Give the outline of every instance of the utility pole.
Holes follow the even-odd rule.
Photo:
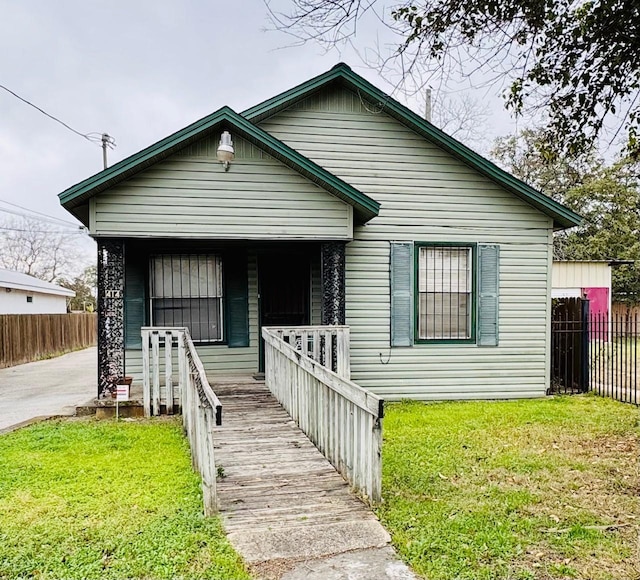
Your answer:
[[[105,133],[101,135],[101,140],[103,152],[103,166],[105,170],[108,166],[107,157],[107,147],[112,148],[115,144],[115,140],[108,134]]]
[[[425,119],[429,122],[431,122],[432,111],[431,110],[431,88],[427,88],[426,90],[425,99]]]

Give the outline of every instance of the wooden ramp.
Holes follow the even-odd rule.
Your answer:
[[[215,462],[223,476],[218,478],[218,497],[222,519],[231,542],[249,564],[257,565],[256,572],[267,577],[279,577],[278,566],[283,573],[294,563],[350,551],[385,547],[389,542],[389,537],[370,510],[350,492],[349,486],[311,442],[269,392],[263,382],[248,378],[212,379],[210,383],[223,404],[223,424],[215,430]]]

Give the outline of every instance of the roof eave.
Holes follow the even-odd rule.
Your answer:
[[[380,204],[302,155],[287,145],[227,107],[224,107],[218,111],[183,129],[106,169],[88,178],[59,194],[60,203],[69,211],[75,214],[73,210],[95,195],[127,179],[204,137],[210,132],[226,123],[242,136],[285,164],[317,184],[321,187],[354,207],[354,213],[361,221],[366,222],[379,214]]]
[[[257,123],[300,100],[331,82],[336,81],[343,82],[358,90],[363,97],[367,97],[375,104],[383,107],[386,112],[410,128],[441,147],[466,164],[475,169],[553,219],[554,229],[564,229],[580,225],[582,217],[549,197],[537,191],[445,133],[352,71],[346,64],[340,63],[328,71],[279,95],[242,112],[241,115],[252,122]]]

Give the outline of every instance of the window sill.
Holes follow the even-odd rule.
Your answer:
[[[415,339],[413,344],[476,344],[475,338],[471,338],[469,339]]]

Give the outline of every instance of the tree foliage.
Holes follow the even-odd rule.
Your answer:
[[[68,308],[72,311],[94,312],[96,308],[97,282],[97,270],[96,266],[88,266],[81,275],[77,276],[73,279],[63,278],[58,279],[56,283],[61,286],[72,290],[76,293],[75,297],[70,300]]]
[[[640,7],[638,0],[425,0],[420,3],[410,0],[399,1],[388,12],[382,3],[375,0],[290,0],[293,9],[284,15],[271,12],[277,28],[294,34],[297,38],[333,44],[353,39],[358,31],[358,23],[367,14],[376,13],[381,23],[400,35],[401,40],[392,58],[399,60],[402,73],[407,76],[416,70],[456,70],[465,77],[479,70],[490,79],[510,84],[506,93],[507,105],[516,113],[543,112],[547,120],[546,132],[561,153],[574,155],[588,151],[605,131],[613,141],[621,130],[626,136],[629,152],[638,156],[640,147],[636,137],[640,120]]]
[[[566,205],[584,217],[582,225],[569,231],[558,232],[554,239],[554,254],[557,259],[572,260],[636,260],[634,265],[614,268],[612,275],[613,292],[617,300],[633,303],[640,303],[640,165],[628,157],[622,156],[609,165],[590,152],[576,157],[549,157],[544,154],[543,133],[525,130],[520,138],[510,137],[498,140],[492,152],[493,158],[520,179]],[[521,148],[515,147],[518,142],[522,144]]]

